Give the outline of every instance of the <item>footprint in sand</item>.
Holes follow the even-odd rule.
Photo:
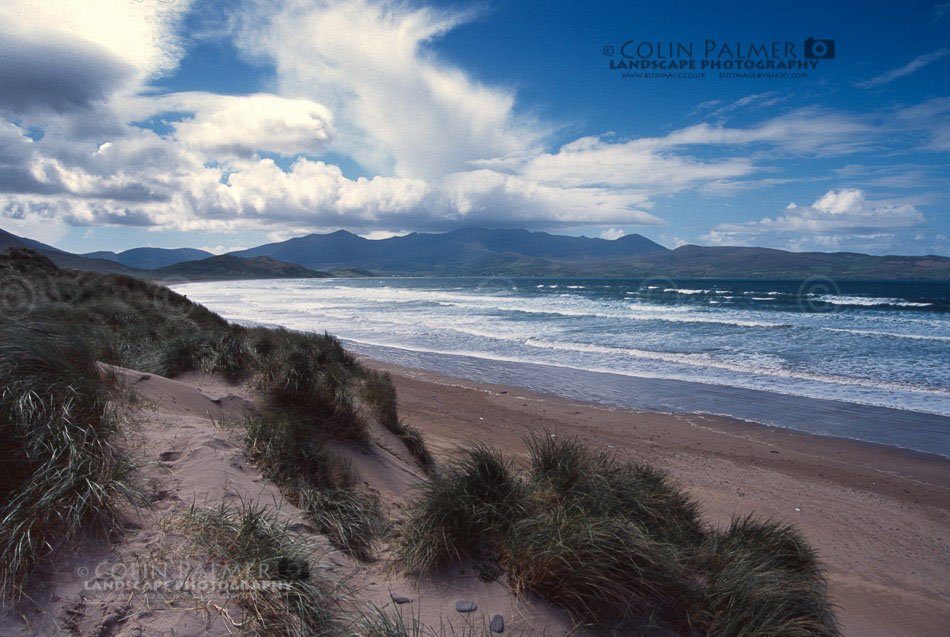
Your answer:
[[[210,447],[210,448],[223,450],[228,449],[232,449],[237,446],[233,443],[224,439],[216,437],[212,437],[211,439],[203,443],[203,446]]]
[[[178,460],[182,455],[180,451],[165,451],[167,452],[162,452],[159,456],[160,461],[167,462],[173,462]]]

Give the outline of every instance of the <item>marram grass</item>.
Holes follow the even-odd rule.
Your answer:
[[[137,491],[130,484],[131,468],[116,444],[116,419],[110,406],[104,380],[88,347],[74,335],[52,326],[37,324],[9,325],[0,325],[0,492],[0,592],[5,596],[17,598],[28,576],[62,543],[77,538],[83,530],[107,531],[114,520],[117,506],[126,498],[136,499]]]
[[[592,451],[579,442],[544,432],[528,438],[529,470],[519,475],[497,451],[483,446],[471,447],[423,484],[403,528],[396,559],[407,572],[421,574],[464,559],[493,559],[505,573],[513,590],[537,593],[567,609],[576,620],[614,634],[638,634],[654,627],[688,635],[835,635],[839,633],[821,567],[812,548],[794,528],[748,518],[736,520],[724,531],[713,530],[703,522],[697,505],[668,475],[650,466],[618,463],[609,455]]]

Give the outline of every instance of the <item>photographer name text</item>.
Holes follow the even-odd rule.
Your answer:
[[[835,58],[835,41],[830,39],[819,39],[809,37],[803,41],[763,41],[747,42],[706,39],[700,43],[689,41],[668,41],[628,40],[617,46],[609,45],[603,46],[603,54],[609,57],[609,70],[700,71],[811,71],[817,69],[820,63]]]

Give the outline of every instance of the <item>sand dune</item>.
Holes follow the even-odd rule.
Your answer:
[[[393,595],[407,597],[412,601],[399,607],[404,616],[449,631],[471,626],[486,627],[495,614],[503,615],[509,628],[536,634],[564,634],[571,629],[566,613],[542,601],[515,597],[501,582],[481,582],[474,567],[458,566],[434,577],[413,581],[391,571],[385,552],[374,563],[359,563],[333,547],[247,458],[244,451],[241,422],[255,409],[253,391],[195,372],[175,380],[114,367],[118,378],[135,392],[135,402],[124,411],[127,445],[140,464],[139,473],[151,506],[127,511],[120,533],[109,544],[92,538],[60,552],[53,565],[36,576],[24,614],[8,613],[0,621],[0,634],[72,634],[132,636],[160,634],[195,635],[230,635],[238,631],[241,611],[228,596],[217,594],[100,590],[111,582],[131,582],[133,572],[147,572],[148,564],[190,565],[210,569],[215,561],[191,543],[180,521],[193,506],[206,507],[254,502],[275,508],[293,530],[307,537],[315,549],[316,561],[342,583],[356,606],[369,603],[384,609],[394,608]],[[425,478],[399,440],[377,423],[370,422],[374,442],[367,450],[334,443],[333,449],[349,461],[357,478],[378,495],[392,518],[398,518],[413,485]],[[456,601],[475,601],[479,609],[463,616],[454,609]]]

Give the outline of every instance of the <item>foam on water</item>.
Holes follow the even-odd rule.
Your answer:
[[[950,290],[943,283],[841,283],[840,294],[810,294],[800,282],[710,281],[651,281],[588,279],[389,279],[258,281],[186,284],[175,288],[229,318],[336,334],[361,346],[420,352],[430,357],[461,356],[472,360],[548,366],[556,369],[720,387],[907,410],[921,414],[950,415]],[[695,410],[702,395],[714,400],[712,391],[671,396],[663,403],[674,408],[678,402]],[[732,403],[720,400],[717,410]]]

